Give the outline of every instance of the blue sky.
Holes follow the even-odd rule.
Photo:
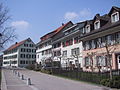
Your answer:
[[[95,14],[99,13],[102,15],[108,13],[112,6],[116,6],[120,7],[120,0],[0,0],[0,2],[1,2],[10,9],[9,15],[13,16],[12,17],[12,20],[8,21],[11,23],[9,24],[13,26],[17,29],[15,31],[18,36],[18,39],[14,42],[19,41],[20,41],[29,37],[36,43],[38,42],[40,37],[49,32],[54,30],[59,27],[62,23],[65,23],[71,20],[75,23],[88,19],[92,19],[95,15]]]

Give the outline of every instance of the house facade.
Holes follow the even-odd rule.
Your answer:
[[[120,69],[120,8],[116,7],[113,6],[108,14],[101,16],[98,14],[91,20],[85,21],[85,23],[83,31],[83,36],[82,34],[81,39],[83,43],[83,63],[84,65],[83,70],[86,71],[96,71],[94,72],[102,71],[102,72],[110,70],[110,64],[112,67],[112,69]],[[109,59],[108,57],[109,55]]]
[[[17,43],[17,42],[13,45],[8,48],[8,49],[4,51],[3,58],[3,66],[7,66],[18,67],[25,67],[31,64],[34,64],[36,61],[36,47],[32,40],[29,38],[27,39],[22,41]]]
[[[63,25],[61,26],[55,30],[47,34],[40,38],[40,41],[37,45],[36,56],[36,60],[38,64],[41,63],[43,67],[44,66],[47,67],[51,67],[51,62],[54,61],[53,56],[52,47],[53,37],[58,36],[59,36],[58,33],[62,31],[60,30],[62,30],[67,27],[68,28],[71,23],[72,22],[69,22],[65,24],[61,24]]]
[[[57,33],[60,34],[62,33],[63,36],[58,38],[59,39],[56,39],[54,40],[55,37],[53,37],[53,50],[52,48],[54,58],[55,60],[59,60],[61,62],[61,66],[62,68],[71,67],[81,68],[82,66],[82,42],[80,40],[80,33],[82,32],[79,32],[83,29],[84,23],[85,22],[81,22],[81,23],[74,24],[68,28],[63,30],[61,33]]]
[[[51,32],[47,34],[40,38],[40,41],[37,45],[36,56],[36,60],[38,64],[42,64],[42,66],[45,66],[47,62],[49,62],[47,63],[51,62],[52,51],[51,53],[52,46],[51,41],[52,43],[52,38],[51,38],[56,32],[57,31],[52,31],[54,32]]]

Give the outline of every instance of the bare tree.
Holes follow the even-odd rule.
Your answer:
[[[99,41],[98,40],[98,45],[99,43],[100,47],[104,47],[105,49],[104,54],[107,60],[107,64],[109,69],[110,69],[110,77],[111,81],[113,77],[112,72],[112,64],[113,64],[111,55],[114,53],[115,53],[116,47],[117,49],[116,45],[118,44],[119,40],[119,38],[115,40],[113,41],[114,40],[110,41],[106,40],[108,39],[104,40],[104,43],[103,43]]]
[[[113,75],[112,74],[112,60],[111,55],[115,52],[116,48],[117,43],[116,45],[115,43],[112,47],[111,45],[106,42],[108,41],[105,41],[105,47],[107,56],[108,66],[110,69],[110,79],[112,80]]]
[[[90,61],[90,65],[89,65],[93,73],[94,70],[93,68],[94,68],[93,64],[94,62],[94,58],[96,54],[96,52],[90,52],[92,53],[87,53],[87,57],[88,56]]]
[[[9,42],[14,40],[16,37],[15,32],[14,34],[14,29],[10,26],[7,24],[8,20],[10,20],[10,16],[8,14],[9,11],[7,7],[5,7],[1,2],[0,7],[0,50],[3,49],[4,45]]]

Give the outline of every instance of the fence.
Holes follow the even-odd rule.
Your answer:
[[[100,82],[102,79],[106,79],[110,77],[109,74],[109,72],[98,72],[100,73],[92,72],[85,72],[81,70],[76,69],[72,70],[68,70],[58,69],[52,69],[52,74],[60,76],[69,78],[79,80],[90,82],[98,84],[100,84]],[[120,70],[116,70],[112,71],[114,76],[119,75],[120,75]]]

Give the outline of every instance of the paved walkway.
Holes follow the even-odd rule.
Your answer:
[[[16,71],[20,73],[20,75],[23,74],[25,79],[28,78],[32,79],[31,80],[32,85],[28,85],[26,84],[26,80],[22,80],[16,75],[15,77],[15,74],[11,71],[13,70],[3,70],[3,73],[4,77],[2,78],[5,78],[2,83],[6,83],[4,82],[5,80],[6,82],[7,89],[6,90],[109,90],[110,89],[106,89],[102,87],[91,84],[86,83],[77,81],[70,80],[54,76],[45,74],[38,72],[27,70],[18,70]],[[5,89],[2,89],[4,90],[5,90]]]
[[[1,81],[2,85],[1,89],[4,90],[33,90],[25,83],[25,79],[24,81],[20,80],[21,79],[16,76],[18,75],[13,74],[12,70],[8,70],[4,69],[3,71],[2,69],[2,83]]]

